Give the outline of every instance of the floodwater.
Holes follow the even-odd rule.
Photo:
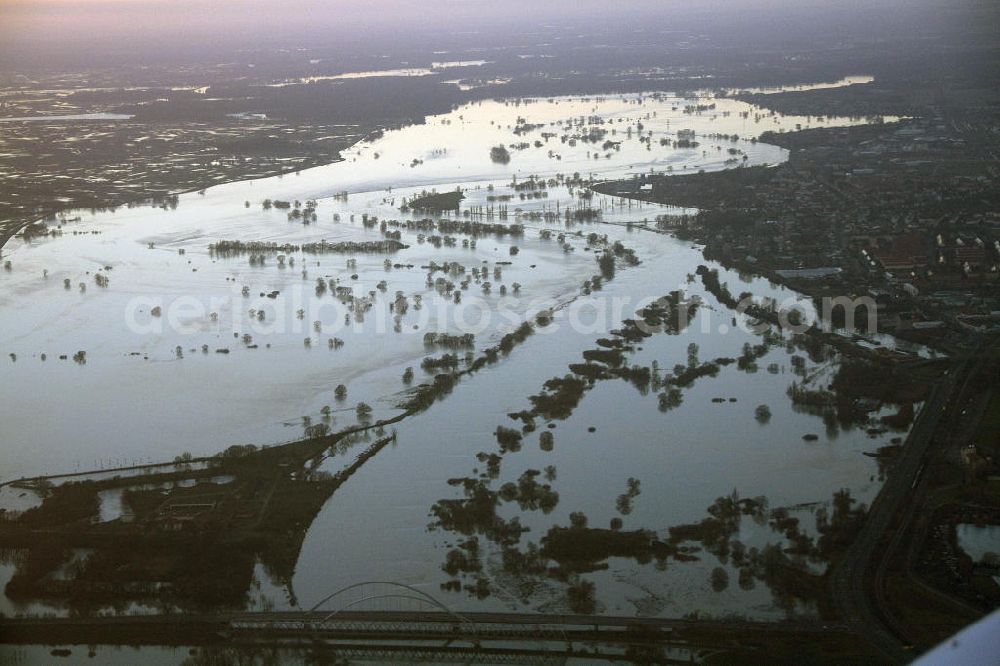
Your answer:
[[[959,547],[971,557],[974,563],[982,562],[990,552],[994,558],[1000,555],[1000,525],[978,525],[963,523],[956,526],[956,534]]]
[[[382,78],[387,77],[418,77],[429,76],[437,73],[441,70],[449,69],[481,66],[490,62],[485,60],[471,60],[467,61],[451,61],[433,62],[430,68],[422,67],[413,67],[365,71],[347,72],[338,74],[303,77],[288,81],[271,84],[272,87],[283,87],[291,85],[324,81],[336,81],[356,79]]]
[[[509,570],[493,543],[482,543],[483,573],[493,593],[487,598],[441,591],[446,553],[462,536],[441,525],[430,529],[432,505],[462,494],[448,479],[475,476],[476,453],[496,451],[495,428],[516,425],[507,415],[528,408],[533,395],[644,304],[679,288],[703,301],[690,326],[677,335],[658,335],[643,342],[627,363],[664,368],[696,361],[740,356],[745,345],[762,341],[690,276],[705,261],[697,247],[659,232],[627,227],[685,211],[598,195],[583,201],[576,177],[605,180],[783,162],[785,150],[751,139],[765,131],[852,124],[861,120],[782,116],[730,99],[630,95],[479,102],[358,144],[344,153],[344,161],[286,176],[224,185],[179,197],[176,204],[68,213],[58,235],[11,241],[2,254],[10,269],[0,269],[0,418],[4,448],[0,480],[172,459],[183,452],[211,454],[237,443],[267,444],[299,439],[308,423],[352,426],[358,401],[373,405],[375,419],[395,415],[406,390],[400,376],[411,367],[417,384],[430,378],[419,365],[431,352],[422,342],[425,331],[475,332],[475,352],[495,344],[512,326],[544,309],[557,308],[552,324],[526,340],[501,362],[463,379],[449,397],[397,425],[398,441],[367,462],[326,504],[307,534],[292,585],[304,606],[344,585],[365,580],[393,580],[419,586],[457,607],[557,610],[566,606],[561,582]],[[682,404],[663,412],[655,392],[644,392],[621,380],[599,381],[569,417],[553,423],[554,449],[540,449],[537,432],[525,436],[521,452],[505,454],[495,486],[546,467],[560,501],[546,513],[505,503],[497,511],[531,529],[522,540],[536,543],[552,525],[568,525],[570,513],[581,512],[598,528],[619,517],[625,528],[657,530],[702,519],[717,496],[766,497],[771,507],[789,507],[808,533],[815,511],[843,487],[867,503],[879,489],[877,463],[862,454],[888,442],[859,428],[841,428],[792,405],[785,390],[807,376],[822,389],[836,371],[836,354],[793,367],[806,355],[789,340],[773,342],[749,369],[730,365],[684,389]],[[736,569],[705,553],[696,560],[662,567],[618,556],[588,575],[603,612],[674,615],[692,612],[778,617],[787,613],[763,584],[736,586]],[[493,210],[494,217],[474,221],[525,225],[523,238],[455,235],[455,244],[427,238],[441,232],[400,229],[406,249],[386,254],[304,254],[294,249],[269,253],[263,264],[208,252],[220,240],[292,243],[381,241],[379,224],[365,226],[363,216],[402,221],[425,217],[399,211],[402,202],[430,189],[465,192],[462,210]],[[592,231],[633,249],[641,264],[619,269],[600,291],[581,295],[581,285],[600,271],[585,238]],[[465,274],[432,273],[459,282],[484,267],[457,304],[427,281],[429,263],[460,263]],[[762,280],[719,269],[731,292],[788,300],[795,295]],[[361,316],[315,288],[317,279],[347,287],[368,306]],[[267,200],[316,202],[312,224],[290,219],[286,210],[261,206]],[[737,535],[750,546],[781,541],[769,528],[744,519]],[[523,199],[511,183],[550,178],[544,197]],[[601,209],[600,221],[566,223],[565,215],[588,207]],[[616,502],[632,478],[642,485],[625,512]],[[694,130],[697,147],[674,146],[679,130]],[[491,160],[491,146],[509,146],[509,163]],[[708,582],[717,567],[728,568],[729,586]],[[398,291],[409,300],[405,314],[389,311]],[[763,403],[772,411],[768,423],[755,421],[755,408]],[[337,384],[348,386],[347,400],[334,399]],[[327,460],[330,472],[344,466],[343,457]],[[809,602],[795,603],[791,611],[811,613]],[[287,589],[272,603],[287,606]],[[120,511],[109,496],[107,515]]]
[[[135,116],[128,114],[106,113],[88,113],[86,114],[56,115],[45,115],[14,117],[0,117],[0,122],[54,122],[77,121],[98,121],[129,120]]]
[[[765,87],[739,88],[726,91],[730,94],[774,94],[786,92],[797,92],[821,90],[873,83],[876,78],[868,75],[857,75],[844,77],[836,81],[816,83],[799,84]]]

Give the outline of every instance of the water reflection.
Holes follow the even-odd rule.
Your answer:
[[[701,561],[706,553],[718,561],[708,577],[711,590],[719,594],[729,587],[730,569],[741,590],[750,591],[761,581],[770,589],[775,606],[792,615],[807,607],[822,613],[825,609],[823,572],[833,556],[849,544],[865,515],[864,505],[856,507],[849,490],[834,492],[830,513],[824,505],[814,510],[815,526],[803,529],[787,508],[770,509],[766,496],[743,500],[735,490],[706,509],[709,517],[690,524],[673,525],[667,529],[623,529],[622,517],[629,516],[641,492],[641,479],[628,477],[627,490],[614,501],[617,514],[606,527],[592,527],[586,512],[569,512],[569,525],[551,524],[540,539],[529,540],[530,525],[545,524],[530,518],[531,512],[549,516],[560,502],[556,466],[547,466],[544,477],[539,469],[527,469],[515,480],[498,485],[506,459],[521,452],[524,438],[534,432],[539,418],[551,429],[557,421],[571,419],[584,394],[599,382],[624,378],[644,395],[647,388],[671,387],[658,397],[661,412],[680,404],[683,391],[699,380],[707,381],[728,364],[749,375],[757,372],[756,360],[787,344],[780,329],[763,328],[760,344],[745,343],[741,356],[699,363],[697,343],[687,346],[687,365],[678,364],[672,373],[661,374],[658,367],[628,366],[625,358],[654,334],[680,335],[678,311],[693,318],[701,301],[686,302],[676,291],[629,319],[596,349],[582,352],[586,363],[570,364],[570,374],[545,381],[543,393],[529,397],[533,409],[508,414],[523,425],[518,429],[498,425],[495,434],[497,452],[480,452],[475,458],[487,468],[471,477],[450,479],[449,484],[460,488],[462,497],[441,499],[433,505],[431,530],[449,532],[459,539],[448,550],[442,570],[451,577],[440,588],[483,600],[495,591],[492,581],[500,581],[501,594],[535,607],[541,587],[551,596],[553,582],[563,588],[559,598],[542,604],[545,610],[591,613],[604,609],[596,583],[584,575],[608,569],[610,561],[632,560],[639,565],[652,565],[648,579],[674,565]],[[822,407],[844,406],[838,422],[848,429],[862,417],[851,409],[869,385],[859,379],[875,369],[856,359],[840,366],[832,390],[823,394]],[[825,362],[833,350],[805,335],[796,335],[787,342],[789,349],[809,349],[813,362]],[[747,545],[739,539],[743,516],[770,530],[761,545]],[[792,382],[788,393],[793,402],[815,402],[811,392]],[[538,438],[541,451],[551,451],[555,436],[545,429]],[[591,494],[606,495],[611,489],[591,488]],[[880,397],[899,400],[888,388]],[[499,561],[492,572],[486,564]]]
[[[743,283],[758,303],[738,328],[726,287],[740,277],[703,262],[698,249],[657,231],[656,217],[678,210],[640,205],[588,191],[590,182],[662,172],[782,161],[783,151],[752,140],[759,132],[795,122],[738,102],[653,95],[476,103],[428,120],[426,125],[385,132],[345,153],[346,162],[284,178],[229,185],[160,202],[160,209],[133,208],[72,218],[13,244],[0,303],[4,347],[16,355],[0,394],[9,439],[35,444],[11,451],[6,476],[71,468],[83,458],[156,459],[188,449],[212,462],[156,473],[171,476],[146,485],[101,476],[43,491],[47,501],[8,520],[4,530],[17,553],[7,591],[9,598],[76,610],[237,606],[262,603],[253,590],[262,577],[284,596],[273,601],[278,609],[360,579],[389,578],[452,591],[457,605],[674,614],[702,609],[762,616],[816,610],[818,568],[862,512],[850,499],[871,500],[878,463],[859,454],[876,444],[854,426],[873,420],[903,430],[916,400],[877,392],[872,367],[855,372],[827,338],[778,331],[763,299],[788,293],[743,275]],[[507,289],[548,302],[543,311],[520,307],[516,325],[498,319],[459,349],[415,329],[428,312],[450,311],[473,289],[497,312]],[[142,338],[116,324],[125,301],[150,294],[233,298],[193,320],[193,338],[168,330]],[[306,294],[350,303],[351,335],[321,338],[314,331],[334,322],[289,310],[289,329],[263,338],[249,332],[266,307],[305,285]],[[564,325],[570,304],[595,293],[627,304],[601,322],[601,331]],[[372,430],[369,440],[338,439],[328,431],[401,418],[398,443]],[[51,386],[80,387],[51,414]],[[59,363],[54,350],[85,351],[86,364]],[[462,189],[457,215],[435,195]],[[829,518],[796,505],[830,499]],[[899,400],[898,421],[886,424],[878,411]],[[240,324],[235,333],[214,325],[228,315]],[[164,320],[152,307],[142,313],[147,323]],[[490,159],[501,144],[510,161]],[[37,543],[31,529],[54,530]],[[876,411],[862,409],[861,398],[878,402]],[[377,335],[378,312],[390,325]]]

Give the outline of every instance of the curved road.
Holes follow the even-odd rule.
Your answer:
[[[870,509],[860,532],[832,574],[832,594],[841,616],[855,631],[864,636],[893,663],[905,663],[914,658],[906,646],[887,624],[887,617],[876,608],[882,598],[870,583],[869,571],[884,568],[885,561],[893,549],[885,548],[876,552],[900,511],[910,511],[916,508],[913,500],[933,436],[959,384],[971,369],[975,354],[973,353],[950,371],[943,381],[936,385],[911,430],[899,458]]]

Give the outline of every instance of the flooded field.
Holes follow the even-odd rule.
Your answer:
[[[816,611],[810,592],[774,575],[773,544],[799,543],[796,565],[818,572],[825,566],[823,537],[879,490],[880,462],[869,454],[906,433],[841,421],[799,398],[807,391],[824,392],[838,375],[842,355],[826,346],[761,325],[728,307],[711,281],[758,299],[794,300],[794,293],[704,261],[698,248],[657,229],[657,220],[687,211],[592,194],[588,182],[622,179],[641,189],[644,174],[781,163],[785,151],[755,139],[763,132],[866,122],[860,119],[783,117],[731,99],[634,96],[481,102],[367,139],[345,152],[342,162],[277,178],[228,184],[150,205],[107,211],[75,211],[4,248],[0,273],[0,417],[7,452],[0,464],[0,480],[168,461],[183,454],[210,455],[236,444],[271,445],[398,414],[412,387],[432,381],[439,368],[463,369],[526,321],[546,320],[494,362],[460,379],[449,396],[396,425],[397,441],[374,456],[327,502],[308,530],[292,579],[270,587],[256,602],[279,608],[300,605],[357,580],[393,580],[425,588],[455,607],[587,611],[641,615],[738,614],[766,618]],[[691,316],[666,324],[648,336],[626,337],[637,311],[676,291]],[[102,521],[123,516],[120,493],[102,497]],[[343,468],[345,451],[328,458],[322,470]],[[871,417],[891,415],[893,405],[871,405]],[[620,370],[597,371],[596,360]]]
[[[959,547],[972,559],[974,563],[989,562],[995,566],[997,557],[1000,553],[1000,527],[993,525],[984,525],[980,526],[964,523],[956,526],[956,534]]]
[[[128,120],[134,116],[126,114],[104,113],[91,113],[89,114],[49,115],[10,117],[0,118],[0,122],[46,121],[46,122],[63,121],[101,121]]]
[[[819,83],[765,87],[760,87],[741,89],[734,89],[727,92],[733,94],[771,94],[787,92],[799,92],[837,88],[854,85],[860,85],[874,82],[874,77],[870,76],[848,76],[836,81]]]

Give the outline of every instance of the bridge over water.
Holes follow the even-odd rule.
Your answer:
[[[230,612],[99,617],[31,618],[4,619],[0,625],[0,643],[63,645],[77,644],[295,646],[328,647],[341,657],[354,650],[356,658],[383,658],[389,661],[461,661],[467,663],[551,663],[571,657],[589,656],[607,660],[634,660],[639,652],[647,661],[682,663],[747,639],[780,639],[793,635],[807,639],[811,635],[826,639],[838,634],[849,640],[854,634],[851,627],[810,622],[759,622],[512,612],[455,612],[431,595],[413,586],[385,581],[371,581],[350,585],[329,595],[307,610],[271,612]]]

